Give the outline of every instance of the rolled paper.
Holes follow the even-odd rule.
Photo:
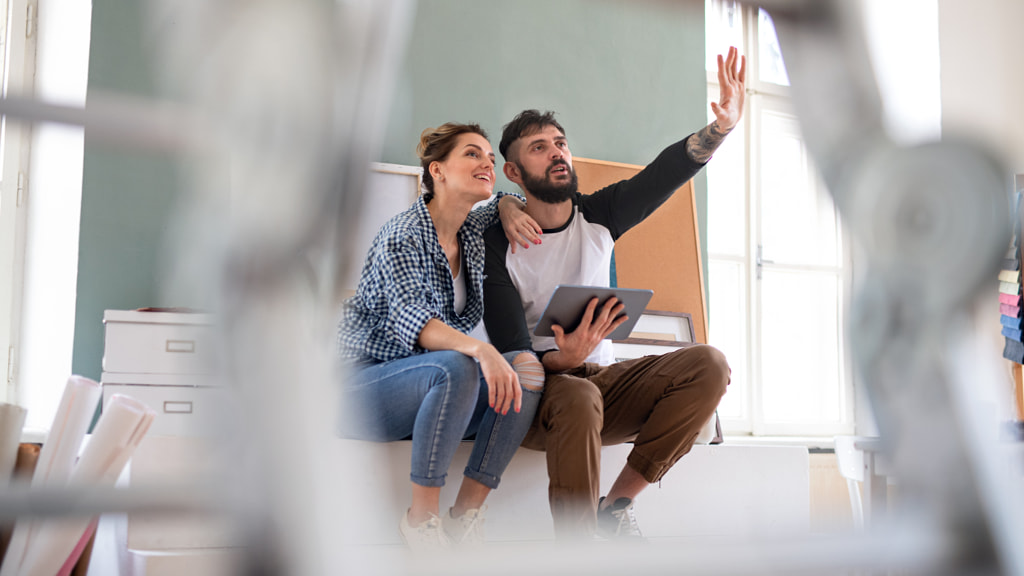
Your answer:
[[[7,485],[12,477],[17,459],[21,435],[26,415],[25,409],[19,406],[7,403],[0,403],[0,488]]]
[[[75,546],[70,556],[65,561],[55,576],[70,576],[75,567],[89,543],[98,525],[98,518],[94,518],[89,524],[85,532]]]
[[[121,395],[114,395],[109,400],[98,423],[67,484],[68,488],[91,486],[113,486],[121,472],[150,427],[156,415],[155,411],[135,399]],[[93,519],[71,517],[41,520],[35,536],[28,546],[19,576],[52,576],[58,573],[82,539]]]
[[[93,418],[102,390],[100,383],[73,374],[68,380],[56,414],[38,459],[31,483],[33,487],[46,486],[64,486],[68,482],[83,439]],[[37,520],[25,519],[17,522],[0,572],[0,576],[15,576],[20,574],[25,555],[35,537]]]

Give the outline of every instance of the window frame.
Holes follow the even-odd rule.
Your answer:
[[[0,401],[15,402],[18,398],[18,358],[20,343],[25,264],[25,252],[28,212],[28,175],[31,150],[32,126],[28,122],[9,122],[5,116],[0,126],[2,133],[2,171],[0,175],[0,278],[8,278],[0,283],[0,353],[6,360],[3,378],[6,385],[0,388]],[[2,95],[32,96],[35,86],[37,23],[37,0],[4,0],[4,21],[1,29],[4,35]]]
[[[793,116],[790,87],[760,80],[758,7],[739,5],[744,46],[737,46],[747,58],[747,108],[743,120],[743,161],[746,171],[744,186],[745,252],[741,255],[708,253],[708,261],[742,265],[745,283],[738,291],[745,299],[743,306],[747,315],[744,332],[747,379],[744,386],[743,411],[745,419],[721,418],[723,429],[728,435],[774,436],[830,436],[840,434],[852,434],[855,428],[855,386],[845,340],[845,328],[852,267],[849,241],[836,209],[837,239],[841,245],[838,256],[838,267],[828,271],[836,274],[838,294],[837,311],[840,416],[838,423],[787,423],[766,421],[763,411],[763,383],[761,379],[761,344],[759,335],[763,318],[761,290],[757,284],[757,250],[762,241],[761,234],[762,229],[759,186],[761,175],[757,147],[762,135],[761,118],[766,112]],[[709,103],[720,92],[716,70],[708,69],[707,75]],[[714,18],[722,0],[707,0],[707,18]],[[706,46],[709,52],[720,48]]]

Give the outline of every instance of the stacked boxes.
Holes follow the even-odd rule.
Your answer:
[[[105,341],[102,378],[104,402],[114,393],[130,396],[152,407],[157,413],[146,439],[141,443],[129,465],[126,478],[133,487],[168,489],[209,486],[223,478],[225,425],[233,411],[228,389],[215,385],[216,356],[212,347],[216,339],[211,317],[205,314],[161,311],[127,311],[109,310],[104,313]],[[159,574],[206,574],[213,565],[219,566],[238,553],[232,550],[241,543],[230,518],[214,514],[165,514],[150,516],[129,514],[120,539],[121,555],[130,563],[122,568],[122,574],[155,576]],[[180,572],[181,566],[191,566],[186,572]]]

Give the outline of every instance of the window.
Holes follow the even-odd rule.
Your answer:
[[[20,330],[21,289],[23,278],[24,250],[27,212],[25,199],[30,131],[28,125],[8,122],[5,116],[0,122],[0,352],[4,369],[3,379],[4,385],[0,387],[0,401],[13,401],[16,372],[15,360]],[[3,35],[0,75],[3,96],[31,94],[33,88],[35,53],[35,3],[24,0],[0,0],[0,31]]]
[[[733,370],[731,386],[718,411],[726,433],[764,435],[830,435],[853,432],[853,398],[843,350],[843,312],[845,255],[838,213],[811,162],[789,100],[788,75],[769,14],[731,1],[707,0],[708,99],[718,99],[716,56],[734,45],[747,57],[747,107],[743,124],[732,133],[708,166],[709,342],[727,353]]]

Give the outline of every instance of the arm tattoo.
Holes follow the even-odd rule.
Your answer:
[[[686,147],[688,156],[695,162],[703,164],[709,161],[714,151],[718,148],[730,131],[721,129],[717,120],[716,120],[692,136],[687,140]]]

